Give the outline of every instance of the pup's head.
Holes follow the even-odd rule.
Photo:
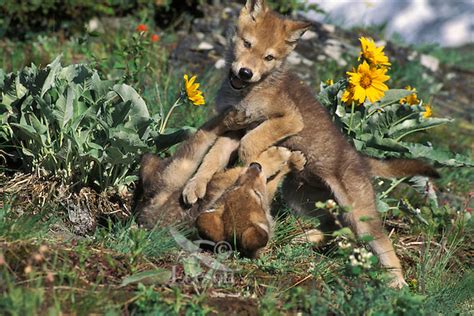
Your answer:
[[[241,175],[237,182],[238,190],[248,191],[250,195],[254,194],[259,197],[266,197],[266,177],[262,169],[262,167],[259,163],[253,162],[255,163],[251,163],[246,172]]]
[[[244,88],[247,84],[257,82],[277,69],[281,66],[285,59],[295,47],[297,41],[310,26],[310,24],[305,22],[299,22],[282,18],[268,8],[264,0],[249,0],[241,11],[237,27],[237,32],[233,39],[234,43],[233,54],[234,59],[231,66],[230,75],[230,82],[233,88],[238,90]]]
[[[271,222],[268,213],[268,203],[266,195],[266,179],[261,166],[257,163],[252,163],[246,171],[241,175],[234,188],[226,192],[216,203],[215,208],[202,212],[198,217],[196,221],[196,226],[201,237],[207,239],[217,242],[225,240],[235,245],[240,252],[244,256],[253,258],[261,248],[265,247],[270,238],[271,228]]]

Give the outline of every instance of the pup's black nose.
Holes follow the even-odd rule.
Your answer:
[[[243,80],[250,80],[252,78],[253,74],[253,73],[250,69],[246,68],[241,68],[239,71],[239,77]]]
[[[260,172],[262,171],[262,167],[259,163],[255,162],[252,162],[249,167],[252,168],[256,169],[259,173]]]

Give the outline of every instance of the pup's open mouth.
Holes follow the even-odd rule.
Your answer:
[[[232,70],[230,70],[229,73],[229,82],[232,88],[236,90],[241,90],[247,86],[248,84],[249,83],[242,80],[235,75],[234,74]]]

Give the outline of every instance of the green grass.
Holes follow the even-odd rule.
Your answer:
[[[148,231],[138,228],[133,219],[124,220],[112,215],[101,217],[100,225],[90,237],[71,234],[66,209],[60,202],[48,195],[20,190],[2,178],[0,194],[0,314],[21,315],[73,313],[79,314],[100,313],[110,315],[131,314],[204,315],[212,312],[231,313],[246,308],[251,311],[271,315],[286,313],[354,315],[426,315],[467,313],[473,309],[474,275],[469,257],[472,252],[473,220],[466,221],[464,208],[470,206],[469,195],[474,177],[473,169],[441,169],[443,177],[436,182],[443,201],[441,207],[428,207],[424,201],[413,199],[422,209],[422,215],[430,222],[427,227],[410,214],[390,214],[385,215],[387,227],[394,230],[392,237],[402,260],[410,287],[399,292],[386,287],[386,273],[376,266],[366,270],[355,270],[348,263],[349,251],[341,251],[335,241],[321,248],[305,243],[294,243],[293,239],[307,229],[317,227],[317,221],[288,214],[279,216],[276,221],[276,232],[267,249],[258,260],[241,259],[235,254],[221,262],[235,270],[234,281],[221,283],[187,278],[197,271],[166,229]],[[14,42],[7,39],[0,40],[0,63],[5,71],[15,70],[32,62],[44,65],[62,52],[64,64],[75,62],[90,62],[105,75],[121,78],[126,71],[118,65],[128,59],[118,53],[135,30],[133,20],[104,37],[58,39],[54,37],[34,37],[31,42]],[[146,52],[146,58],[150,58],[149,68],[133,77],[132,83],[157,112],[159,99],[167,110],[176,98],[184,70],[173,69],[169,61],[169,45],[173,44],[174,34],[164,35],[157,51]],[[198,126],[204,122],[212,110],[212,101],[221,80],[220,74],[210,70],[199,78],[208,99],[208,105],[199,108],[179,107],[169,124],[172,129],[185,125]],[[424,70],[417,62],[401,65],[394,60],[390,87],[416,86],[425,100],[439,91],[434,79],[424,76]],[[471,125],[456,124],[449,128],[434,129],[426,138],[446,149],[466,153],[471,150]],[[315,66],[316,78],[311,86],[318,87],[321,80],[337,79],[346,72],[334,62]],[[455,52],[445,55],[436,48],[430,51],[448,65],[462,65],[466,59]],[[178,276],[175,283],[169,282],[174,267]],[[159,83],[160,99],[156,96],[155,83]],[[153,277],[142,277],[141,273],[152,273]],[[123,285],[124,280],[137,280]],[[363,247],[359,242],[353,247]]]

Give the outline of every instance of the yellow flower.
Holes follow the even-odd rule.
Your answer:
[[[384,51],[384,46],[378,47],[375,44],[373,39],[364,37],[359,38],[361,45],[362,50],[360,54],[359,61],[362,56],[373,66],[390,66],[391,64],[389,61],[388,57],[384,55],[383,49]]]
[[[348,104],[352,104],[352,103],[354,100],[354,86],[350,84],[349,85],[344,92],[341,99],[344,103]]]
[[[199,83],[195,83],[196,77],[197,76],[193,76],[190,80],[188,76],[189,75],[184,75],[185,84],[185,88],[187,97],[193,104],[197,106],[205,104],[205,100],[203,94],[202,96],[202,91],[199,90]]]
[[[326,85],[330,86],[333,85],[334,85],[334,81],[331,79],[329,79],[325,81]]]
[[[412,88],[411,86],[406,86],[405,89],[409,91],[413,91],[414,93],[408,96],[401,99],[400,100],[400,104],[406,104],[406,103],[410,105],[416,105],[420,103],[420,101],[417,97],[416,90],[416,88]]]
[[[349,81],[353,86],[353,97],[354,101],[361,103],[365,102],[367,97],[371,103],[378,101],[384,96],[384,92],[388,90],[388,86],[383,83],[390,78],[386,73],[387,69],[385,68],[380,68],[370,67],[368,63],[365,61],[360,65],[359,65],[356,72],[347,72],[349,77]]]
[[[426,104],[425,106],[425,110],[426,111],[422,112],[424,118],[428,118],[432,116],[432,109],[430,104]]]

